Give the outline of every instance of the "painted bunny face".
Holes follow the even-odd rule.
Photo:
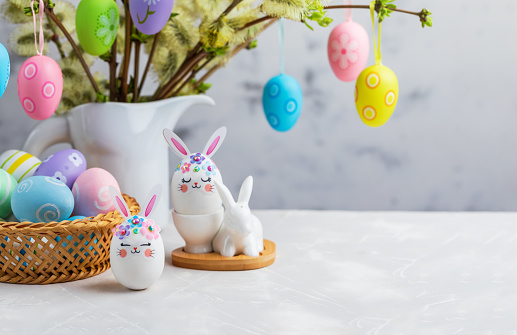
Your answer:
[[[156,253],[161,252],[154,247],[158,244],[155,240],[161,239],[159,232],[160,232],[160,227],[151,219],[135,215],[131,218],[129,218],[122,224],[116,226],[113,230],[115,243],[112,244],[116,247],[116,255],[123,259],[127,259],[130,257],[136,257],[156,258]],[[117,237],[120,241],[115,241]]]
[[[158,203],[161,192],[161,188],[154,188],[147,200],[146,205],[143,209],[144,216],[135,215],[131,216],[127,205],[118,191],[114,188],[110,188],[112,200],[117,206],[119,211],[125,218],[123,222],[112,229],[113,233],[110,250],[110,260],[113,274],[117,280],[123,285],[131,289],[138,290],[145,289],[159,279],[164,267],[165,255],[163,241],[160,235],[160,227],[149,217]]]
[[[213,135],[202,152],[195,153],[191,153],[178,136],[168,129],[164,129],[164,135],[170,146],[176,154],[182,158],[173,175],[171,185],[171,198],[174,209],[178,214],[195,215],[210,214],[219,211],[222,206],[222,202],[215,186],[214,181],[222,182],[222,178],[219,170],[210,158],[220,146],[225,136],[226,132],[226,128],[219,128]]]

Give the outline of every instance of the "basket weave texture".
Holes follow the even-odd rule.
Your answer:
[[[0,282],[26,284],[45,284],[58,283],[83,279],[97,275],[110,268],[110,245],[113,234],[111,229],[123,222],[123,217],[116,211],[105,214],[100,214],[95,217],[79,220],[44,223],[16,222],[0,222]],[[134,198],[124,195],[125,199],[132,214],[135,215],[140,211],[140,207]]]

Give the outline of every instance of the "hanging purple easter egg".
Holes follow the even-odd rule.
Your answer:
[[[71,189],[75,181],[82,173],[86,171],[87,165],[86,160],[82,153],[74,149],[64,149],[53,154],[43,161],[34,174],[34,176],[48,176],[59,180],[67,185]]]
[[[131,0],[129,4],[132,21],[140,32],[149,35],[153,35],[159,32],[164,27],[171,15],[174,2],[174,0]]]
[[[299,117],[302,108],[303,100],[303,94],[300,86],[296,79],[288,75],[281,74],[270,79],[264,88],[263,95],[263,106],[266,118],[272,128],[278,131],[286,131],[292,128]]]
[[[369,41],[367,32],[361,25],[349,19],[345,22],[342,22],[333,29],[329,37],[328,44],[328,57],[330,65],[337,78],[345,82],[355,81],[361,72],[365,68],[369,54]]]

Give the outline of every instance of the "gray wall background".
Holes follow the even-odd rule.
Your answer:
[[[259,37],[259,47],[252,51],[243,51],[225,68],[212,77],[213,88],[207,92],[218,104],[214,107],[196,106],[184,115],[175,129],[182,137],[191,150],[201,150],[215,128],[226,124],[229,132],[224,144],[214,157],[226,183],[235,195],[246,175],[255,176],[255,187],[251,203],[252,208],[271,209],[416,210],[455,210],[504,211],[517,210],[516,145],[517,65],[517,44],[511,22],[517,14],[517,4],[513,1],[420,1],[397,0],[399,8],[418,11],[425,6],[433,12],[434,28],[422,29],[417,17],[396,13],[383,24],[382,46],[383,62],[395,72],[399,80],[400,94],[398,105],[390,121],[380,129],[369,128],[360,121],[353,100],[354,83],[342,83],[334,77],[327,60],[326,45],[331,29],[345,17],[342,10],[329,12],[336,21],[328,28],[316,27],[314,32],[295,22],[285,23],[285,72],[298,80],[304,92],[304,106],[298,123],[288,133],[277,133],[269,127],[263,114],[261,101],[263,85],[279,72],[278,49],[278,26],[274,25]],[[9,88],[0,102],[0,151],[21,147],[35,121],[29,120],[19,105],[16,90],[16,71],[24,60],[13,58]],[[354,20],[362,24],[372,37],[368,10],[354,10]],[[0,22],[0,42],[7,46],[7,25]],[[179,160],[171,153],[170,160],[174,167]],[[368,65],[374,64],[372,53]]]

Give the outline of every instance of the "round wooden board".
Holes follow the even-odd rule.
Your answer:
[[[201,270],[222,271],[235,271],[259,269],[273,264],[276,256],[276,247],[274,242],[264,239],[264,249],[258,257],[251,257],[243,255],[240,255],[232,257],[225,257],[215,252],[203,254],[192,254],[184,252],[182,247],[175,249],[172,253],[172,264],[179,267]]]

